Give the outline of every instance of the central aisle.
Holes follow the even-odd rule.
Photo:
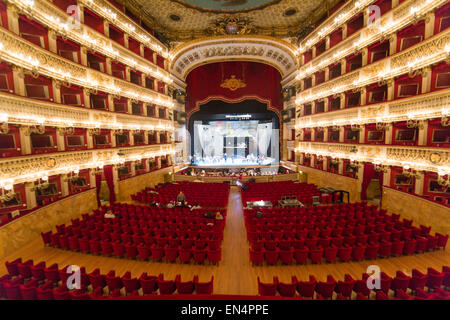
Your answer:
[[[214,284],[217,289],[216,293],[226,293],[255,294],[256,292],[250,289],[254,286],[254,277],[249,260],[249,246],[246,237],[246,233],[240,192],[239,187],[231,186],[228,205],[226,226],[224,232],[224,240],[222,244],[222,260],[220,263],[220,269],[217,275],[217,287],[215,282]]]

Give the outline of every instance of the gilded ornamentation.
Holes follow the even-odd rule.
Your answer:
[[[232,91],[235,91],[241,88],[247,87],[246,86],[246,84],[241,80],[243,79],[237,79],[235,75],[231,75],[231,78],[227,79],[225,79],[221,85],[222,88],[226,88]]]
[[[236,17],[230,16],[232,17],[227,17],[219,19],[212,23],[212,26],[208,29],[207,33],[214,35],[243,35],[252,33],[256,30],[252,25],[252,20],[248,18],[244,17]]]

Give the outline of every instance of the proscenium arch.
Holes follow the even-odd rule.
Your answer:
[[[294,73],[298,65],[298,59],[296,56],[296,48],[288,42],[274,38],[265,36],[219,36],[194,40],[186,43],[177,48],[171,54],[171,60],[170,69],[171,73],[181,80],[185,81],[190,71],[194,70],[198,66],[212,63],[230,61],[246,61],[262,63],[269,65],[277,69],[284,78]]]

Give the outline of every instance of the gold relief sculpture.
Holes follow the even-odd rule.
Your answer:
[[[222,88],[224,88],[234,91],[238,90],[238,89],[246,87],[246,84],[241,80],[243,79],[237,79],[235,75],[231,75],[231,78],[229,79],[224,80],[221,85]]]

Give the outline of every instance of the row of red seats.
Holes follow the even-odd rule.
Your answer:
[[[278,248],[274,242],[253,242],[252,246],[249,250],[250,260],[254,265],[261,265],[265,261],[267,264],[274,265],[281,261],[282,264],[291,264],[295,261],[298,265],[307,263],[308,259],[313,263],[320,263],[324,260],[327,262],[333,262],[338,259],[344,262],[352,260],[359,261],[365,259],[369,259],[384,258],[392,256],[409,255],[417,253],[422,253],[428,250],[433,250],[437,248],[427,248],[426,243],[425,246],[419,247],[416,240],[412,239],[406,241],[402,241],[374,243],[363,244],[357,243],[353,245],[343,244],[340,246],[331,245],[327,247],[309,247],[305,245],[297,247],[287,247]],[[441,248],[445,248],[445,243]]]
[[[242,201],[245,205],[249,201],[257,201],[261,200],[270,201],[275,204],[285,196],[296,196],[298,200],[308,205],[312,204],[312,196],[322,196],[316,185],[311,184],[301,183],[295,183],[292,181],[283,181],[281,182],[251,183],[246,184],[247,189],[242,191]]]
[[[291,283],[284,283],[279,281],[278,277],[274,277],[272,283],[262,283],[258,276],[258,291],[261,296],[274,296],[278,294],[285,297],[291,297],[298,296],[309,299],[331,299],[335,297],[336,300],[351,299],[354,291],[356,294],[356,299],[361,300],[370,298],[371,292],[375,291],[377,300],[389,299],[390,291],[392,289],[395,299],[403,300],[410,300],[414,299],[421,300],[450,300],[450,294],[444,290],[450,290],[450,267],[444,266],[441,272],[429,267],[426,275],[413,268],[411,275],[407,275],[401,271],[397,271],[395,277],[391,277],[382,271],[380,274],[380,287],[372,291],[367,284],[369,276],[367,273],[363,273],[361,280],[355,280],[347,273],[343,280],[336,281],[333,276],[328,275],[326,281],[317,281],[313,275],[310,275],[308,281],[300,281],[293,275]],[[427,286],[428,292],[424,291]],[[369,280],[370,284],[375,282]],[[411,291],[408,295],[408,289]]]
[[[0,298],[15,300],[76,300],[113,298],[128,294],[136,296],[160,294],[165,295],[177,293],[182,294],[198,294],[209,295],[213,293],[213,276],[209,282],[200,282],[198,276],[194,276],[193,280],[183,282],[180,275],[176,276],[175,280],[165,280],[162,273],[157,277],[144,273],[138,278],[132,278],[130,272],[126,272],[122,277],[116,276],[115,271],[111,271],[105,275],[101,274],[99,268],[88,274],[84,267],[80,267],[81,283],[81,288],[68,289],[67,280],[74,273],[67,273],[69,266],[59,269],[57,263],[46,268],[45,261],[34,265],[32,259],[24,262],[20,258],[12,262],[6,262],[8,273],[0,278]]]
[[[250,242],[261,241],[276,241],[280,242],[293,241],[304,241],[309,248],[319,245],[326,247],[332,244],[340,247],[342,243],[352,245],[359,243],[365,244],[369,242],[373,242],[377,243],[386,242],[407,241],[413,239],[420,243],[419,247],[423,247],[432,249],[440,246],[444,246],[448,239],[448,235],[443,235],[437,232],[434,236],[429,234],[424,236],[415,232],[412,228],[409,229],[398,230],[391,232],[386,231],[382,232],[371,231],[369,234],[364,233],[356,235],[333,235],[330,229],[327,234],[323,234],[318,230],[305,230],[287,229],[284,231],[260,232],[253,232],[247,231],[247,238]]]
[[[176,199],[177,195],[181,190],[185,195],[187,201],[191,204],[197,203],[201,206],[208,207],[226,207],[229,193],[229,186],[221,183],[196,183],[188,182],[186,183],[181,183],[167,184],[154,189],[148,188],[132,196],[132,200],[147,203],[154,201],[158,203],[165,204]],[[151,191],[159,193],[158,194],[150,193]]]
[[[89,222],[83,225],[71,225],[67,226],[63,225],[57,225],[56,228],[58,233],[77,236],[80,237],[80,236],[96,238],[104,237],[111,238],[113,234],[126,235],[130,237],[134,235],[137,236],[145,234],[152,236],[162,236],[167,233],[171,234],[176,233],[182,235],[192,232],[201,233],[213,232],[214,233],[223,233],[224,225],[224,220],[208,219],[208,223],[203,222],[199,223],[179,224],[172,222],[165,224],[159,224],[142,221],[138,221],[123,225],[119,223],[109,224],[105,223]]]
[[[122,258],[147,260],[151,257],[153,261],[161,261],[164,257],[166,262],[175,262],[179,259],[180,263],[188,263],[193,259],[195,263],[204,263],[206,259],[212,264],[217,264],[221,259],[221,251],[220,244],[221,240],[201,240],[183,239],[187,241],[181,241],[181,245],[174,245],[168,238],[166,242],[173,244],[164,244],[158,245],[157,243],[149,244],[142,242],[137,244],[131,243],[123,243],[119,241],[114,242],[72,237],[66,238],[64,235],[54,234],[51,238],[50,244],[54,247],[68,250],[107,256],[112,256]],[[174,242],[180,243],[177,238]]]

